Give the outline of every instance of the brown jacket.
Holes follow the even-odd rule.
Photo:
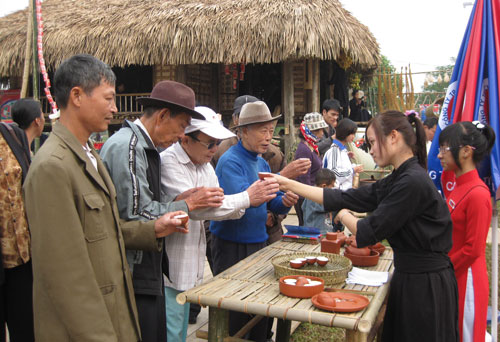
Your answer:
[[[127,248],[157,250],[159,246],[154,231],[154,221],[144,222],[135,221],[125,222],[120,220],[116,203],[116,192],[108,173],[96,152],[92,151],[97,160],[98,168],[97,172],[76,137],[60,123],[56,123],[52,133],[35,157],[24,185],[26,209],[32,237],[32,251],[34,286],[33,292],[35,336],[37,341],[61,342],[66,341],[140,341],[140,332],[130,273],[125,254],[125,242]]]

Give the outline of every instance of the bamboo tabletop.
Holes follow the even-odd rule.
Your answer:
[[[176,300],[181,304],[188,302],[223,309],[280,318],[286,320],[306,322],[328,326],[332,326],[368,333],[371,328],[387,294],[389,283],[376,287],[353,284],[341,284],[337,287],[339,291],[352,292],[364,295],[369,299],[370,303],[364,310],[354,313],[334,313],[315,308],[310,299],[293,298],[280,294],[279,287],[279,281],[275,275],[271,259],[275,256],[300,252],[320,252],[321,248],[320,244],[316,245],[279,241],[246,258],[209,281],[178,295]],[[372,267],[363,267],[364,269],[376,271],[388,271],[391,277],[393,272],[393,253],[391,248],[387,248],[381,256],[377,265]]]

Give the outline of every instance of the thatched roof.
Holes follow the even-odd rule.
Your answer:
[[[62,60],[76,53],[90,53],[112,66],[170,64],[241,63],[268,63],[303,58],[336,59],[343,50],[360,69],[374,69],[379,63],[379,46],[370,31],[341,6],[339,0],[110,0],[44,0],[42,6],[44,22],[44,55],[48,68],[56,67]],[[27,9],[0,18],[0,75],[20,75],[23,63],[26,33]]]

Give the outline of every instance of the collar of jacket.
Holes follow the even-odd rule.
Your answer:
[[[58,121],[53,125],[52,133],[62,140],[65,144],[85,165],[85,170],[99,185],[109,196],[110,194],[110,188],[107,186],[112,186],[112,182],[108,175],[106,170],[99,156],[95,150],[91,141],[89,139],[87,142],[91,150],[91,153],[96,157],[98,168],[98,172],[88,157],[81,144],[75,136],[63,125]]]
[[[147,146],[148,149],[152,149],[157,150],[155,146],[153,144],[147,133],[143,131],[143,129],[137,125],[130,121],[126,120],[125,120],[122,127],[127,127],[131,129],[138,138],[143,146]]]

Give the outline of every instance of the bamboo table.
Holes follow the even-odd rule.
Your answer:
[[[314,307],[310,299],[291,298],[280,294],[279,289],[279,281],[275,276],[271,259],[277,255],[290,254],[300,251],[320,252],[320,245],[305,244],[290,242],[279,241],[255,253],[213,278],[208,282],[182,293],[177,296],[177,301],[181,304],[188,302],[205,306],[209,306],[209,322],[208,341],[244,341],[237,338],[228,338],[228,310],[258,315],[278,318],[277,341],[288,341],[290,335],[291,321],[307,322],[321,325],[346,329],[346,340],[352,342],[371,340],[381,322],[385,308],[384,302],[388,292],[389,282],[379,287],[374,287],[352,284],[342,284],[337,287],[339,291],[359,293],[369,298],[370,303],[364,310],[354,313],[334,313],[320,310]],[[376,266],[364,269],[379,271],[388,271],[391,277],[394,269],[392,248],[387,248]],[[240,331],[237,337],[241,337],[245,331]]]

